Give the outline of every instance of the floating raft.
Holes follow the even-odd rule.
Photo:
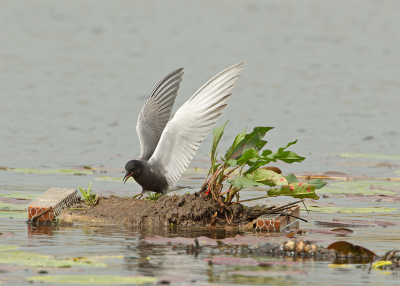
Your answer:
[[[32,222],[34,221],[49,222],[59,219],[63,210],[73,205],[78,202],[80,198],[76,189],[71,189],[55,187],[52,187],[45,192],[38,198],[31,202],[28,206],[28,220]]]

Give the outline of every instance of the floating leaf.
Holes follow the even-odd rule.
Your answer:
[[[96,180],[102,181],[115,182],[120,182],[118,183],[122,182],[122,177],[112,177],[106,176],[102,176],[100,177],[95,177]],[[136,181],[132,180],[127,180],[126,183],[133,183]]]
[[[24,211],[19,212],[9,211],[0,211],[0,218],[11,218],[9,217],[16,218],[27,218],[27,215],[26,210],[24,207]]]
[[[376,194],[393,195],[398,194],[392,191],[375,189],[374,190],[368,189],[358,189],[352,188],[348,189],[340,188],[324,188],[318,191],[319,194],[355,194],[372,195]]]
[[[343,153],[339,155],[341,156],[339,157],[346,158],[372,158],[388,160],[400,160],[400,156],[396,155],[393,156],[381,154],[373,154],[355,153]]]
[[[302,199],[305,198],[309,198],[317,200],[319,199],[315,192],[315,186],[311,185],[307,183],[294,183],[296,184],[291,184],[283,186],[279,189],[275,188],[273,188],[267,191],[267,192],[269,196],[290,196],[296,198]]]
[[[93,174],[93,172],[91,171],[78,170],[66,169],[53,169],[43,170],[39,169],[19,168],[7,168],[7,171],[10,171],[19,173],[23,173],[42,174]]]
[[[13,211],[18,210],[26,210],[26,205],[21,205],[5,203],[0,203],[0,210],[9,210]]]
[[[327,247],[327,249],[331,249],[342,254],[349,255],[347,254],[359,255],[364,256],[362,255],[367,255],[372,257],[372,258],[376,256],[376,254],[369,250],[363,247],[356,245],[354,245],[346,241],[338,241],[331,244]]]
[[[396,223],[386,221],[372,220],[374,221],[364,220],[333,220],[332,222],[316,221],[314,223],[315,225],[319,225],[329,227],[373,227],[378,226],[385,227],[396,226]]]
[[[28,194],[20,193],[12,193],[10,194],[0,194],[1,197],[13,198],[18,199],[26,199],[33,200],[39,197],[42,194],[38,194],[26,193]]]
[[[369,180],[365,180],[363,181],[358,181],[340,182],[329,184],[332,186],[337,187],[350,188],[354,188],[361,189],[359,188],[365,189],[369,189],[374,186],[391,187],[399,187],[400,189],[400,182],[383,181]]]
[[[10,245],[0,245],[0,252],[2,251],[6,251],[18,249],[18,246]]]
[[[31,281],[52,283],[73,284],[110,284],[114,285],[125,284],[143,284],[156,282],[158,278],[142,276],[127,277],[115,275],[48,275],[44,276],[42,275],[40,276],[35,276],[27,277],[27,280]]]
[[[363,208],[343,207],[317,207],[309,206],[311,207],[307,207],[309,211],[319,212],[328,213],[378,213],[389,213],[394,211],[398,209],[397,208],[377,207]]]
[[[38,254],[26,252],[12,251],[1,252],[0,259],[0,264],[14,264],[31,266],[46,267],[67,267],[78,266],[101,267],[106,267],[107,265],[103,263],[94,262],[94,261],[78,262],[68,259],[54,259],[51,255]]]

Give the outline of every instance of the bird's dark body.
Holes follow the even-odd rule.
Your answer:
[[[146,161],[140,160],[130,160],[126,165],[125,169],[127,170],[127,174],[132,173],[131,175],[138,184],[142,186],[142,192],[145,193],[149,191],[160,193],[165,195],[168,191],[168,185],[167,181],[163,175],[154,167]]]

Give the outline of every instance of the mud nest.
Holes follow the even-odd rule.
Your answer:
[[[179,196],[175,195],[171,196],[164,196],[155,201],[122,197],[111,196],[107,197],[99,197],[98,203],[92,207],[88,207],[83,204],[76,205],[68,209],[63,211],[61,221],[66,222],[110,223],[139,225],[148,224],[161,224],[166,225],[171,224],[184,226],[193,225],[209,225],[214,220],[213,224],[217,226],[226,226],[229,220],[229,225],[236,226],[241,226],[252,221],[259,216],[269,212],[274,206],[266,206],[245,207],[238,203],[228,207],[221,213],[217,212],[217,206],[209,199],[197,194],[187,194]]]

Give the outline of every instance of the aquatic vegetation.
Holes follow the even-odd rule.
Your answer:
[[[18,249],[18,246],[10,245],[0,245],[0,252],[2,251],[6,251]]]
[[[348,207],[319,207],[309,206],[311,207],[307,207],[308,211],[313,212],[334,213],[347,213],[345,214],[354,213],[389,213],[397,210],[397,208],[379,207],[360,208]]]
[[[93,172],[91,171],[80,170],[64,169],[51,169],[45,170],[41,169],[21,168],[6,168],[5,170],[13,172],[22,173],[41,174],[67,174],[78,175],[93,174]]]
[[[75,266],[96,267],[106,267],[107,264],[90,260],[84,261],[75,261],[71,259],[56,259],[49,255],[43,254],[39,254],[27,252],[15,251],[2,251],[0,257],[0,264],[13,264],[30,266],[49,267],[71,267]],[[8,250],[13,250],[12,248]]]
[[[255,127],[252,132],[246,134],[246,130],[237,135],[232,145],[221,159],[223,163],[217,163],[217,157],[218,153],[217,146],[224,132],[227,122],[213,130],[213,141],[210,155],[211,159],[211,166],[207,176],[202,187],[202,191],[207,195],[211,196],[216,205],[220,206],[219,213],[223,212],[226,207],[233,204],[233,200],[236,196],[237,202],[240,202],[240,190],[248,187],[257,186],[267,186],[272,188],[267,190],[267,196],[291,196],[297,198],[306,198],[319,199],[314,190],[321,188],[326,185],[326,182],[319,180],[315,180],[304,183],[298,181],[296,177],[292,174],[285,177],[270,169],[260,168],[269,163],[279,160],[290,164],[296,162],[302,162],[305,158],[300,156],[293,152],[286,149],[290,146],[296,144],[297,140],[289,143],[284,147],[280,148],[275,152],[267,149],[262,150],[267,142],[263,138],[267,132],[274,127]],[[229,184],[229,188],[225,192],[223,189],[223,184],[226,180]],[[239,171],[237,176],[233,178],[235,169]]]
[[[45,276],[37,276],[27,277],[27,280],[34,282],[34,281],[39,282],[57,283],[64,284],[96,284],[94,285],[105,284],[117,285],[124,284],[143,284],[156,282],[158,278],[142,276],[128,277],[114,275],[49,275]]]
[[[343,153],[339,155],[341,156],[339,157],[348,158],[372,158],[388,160],[400,160],[400,156],[396,155],[391,155],[393,156],[381,154],[373,154],[355,153]]]
[[[85,190],[80,187],[78,187],[82,195],[83,200],[85,201],[88,206],[92,206],[96,205],[96,204],[98,200],[98,195],[94,194],[91,189],[92,182],[91,181],[87,189],[88,190]]]

